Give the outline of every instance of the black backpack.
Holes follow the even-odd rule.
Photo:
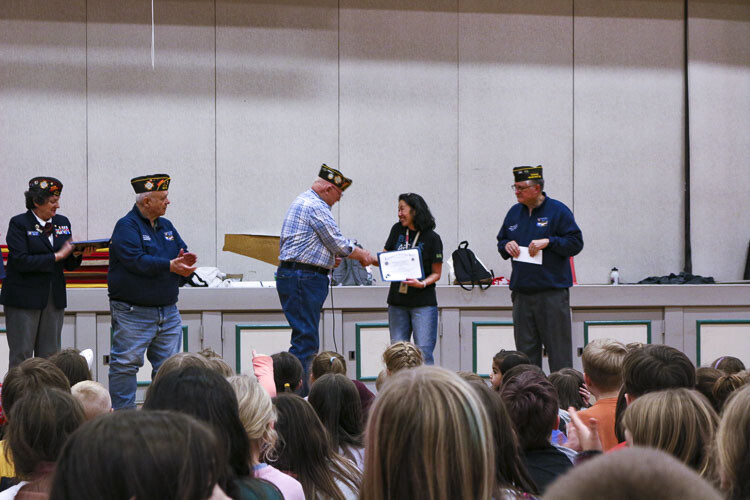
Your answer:
[[[454,284],[458,284],[466,290],[472,290],[476,284],[480,289],[485,290],[490,287],[494,278],[494,272],[487,270],[478,260],[473,252],[468,249],[468,241],[462,241],[452,255],[455,277]],[[466,287],[471,284],[471,288]]]

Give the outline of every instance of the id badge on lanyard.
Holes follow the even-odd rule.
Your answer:
[[[407,294],[409,286],[406,282],[401,282],[400,286],[399,287],[399,293],[403,294]],[[410,248],[414,248],[416,245],[421,232],[417,232],[417,233],[412,244]],[[409,248],[408,241],[408,239],[409,231],[407,227],[406,234],[406,242],[407,248]]]

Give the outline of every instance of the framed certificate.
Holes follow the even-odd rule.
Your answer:
[[[402,281],[411,278],[420,280],[424,278],[421,251],[418,247],[405,250],[385,252],[378,253],[379,264],[382,281]]]

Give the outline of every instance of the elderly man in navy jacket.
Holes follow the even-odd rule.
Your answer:
[[[569,287],[573,286],[569,258],[578,254],[583,249],[583,237],[570,209],[560,202],[548,197],[544,191],[543,170],[541,166],[521,166],[513,169],[515,182],[512,187],[518,201],[509,211],[497,236],[499,252],[504,259],[513,257],[510,287],[512,292],[514,333],[516,348],[526,354],[532,362],[542,367],[542,344],[548,349],[550,372],[572,366],[571,315],[569,301]],[[516,261],[521,254],[521,247],[526,247],[531,258],[542,252],[542,264]]]
[[[168,193],[170,177],[164,173],[132,178],[131,183],[137,195],[136,203],[131,211],[117,222],[112,235],[108,281],[112,328],[113,332],[109,371],[109,388],[114,409],[135,408],[136,376],[138,370],[143,364],[146,353],[153,369],[152,378],[166,358],[179,351],[182,335],[182,321],[177,307],[178,289],[183,279],[195,270],[196,255],[187,252],[187,246],[170,221],[163,217],[169,204]]]

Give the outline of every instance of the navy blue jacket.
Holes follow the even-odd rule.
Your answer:
[[[67,258],[56,263],[54,253],[60,249],[65,241],[71,238],[71,226],[69,221],[64,215],[56,215],[50,220],[54,227],[52,246],[31,209],[25,213],[17,215],[11,218],[6,238],[9,252],[6,273],[0,294],[0,303],[8,306],[27,309],[44,309],[47,305],[51,285],[55,308],[61,309],[67,306],[64,269],[73,270],[79,266],[83,257],[71,255]]]
[[[110,299],[142,306],[162,306],[176,304],[178,297],[178,289],[182,282],[182,277],[170,272],[170,261],[178,255],[180,249],[187,251],[187,247],[170,221],[162,217],[157,218],[153,228],[149,220],[143,217],[136,206],[115,224],[109,251],[108,291]]]
[[[520,203],[515,204],[509,211],[497,236],[499,251],[504,260],[510,258],[504,247],[510,241],[516,241],[519,246],[528,246],[532,240],[548,238],[550,243],[543,251],[543,265],[512,261],[512,271],[509,289],[524,292],[531,292],[552,289],[569,288],[572,284],[572,275],[568,258],[576,255],[583,249],[583,240],[582,233],[576,223],[572,213],[563,203],[547,197],[545,192],[545,201],[530,214],[527,206]]]

